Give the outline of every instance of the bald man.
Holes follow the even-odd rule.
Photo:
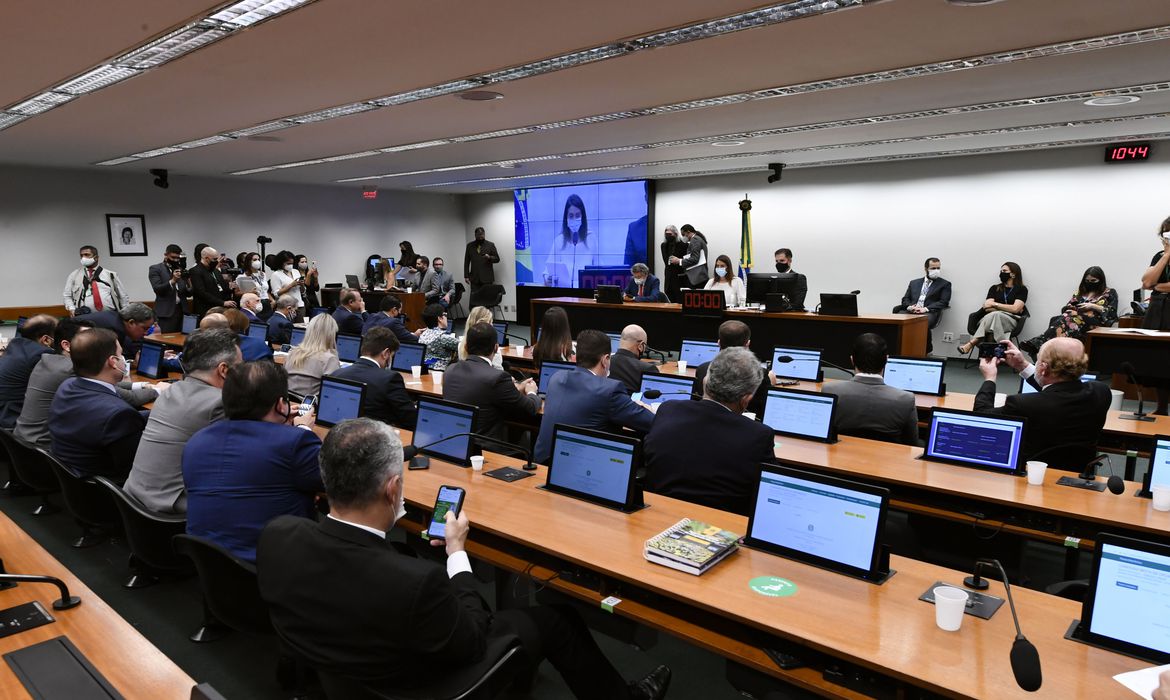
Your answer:
[[[643,374],[648,373],[658,374],[659,370],[655,365],[643,362],[639,359],[648,346],[647,334],[643,328],[637,325],[628,325],[622,331],[619,348],[612,356],[609,369],[609,377],[618,380],[624,385],[627,395],[639,391]]]
[[[1082,382],[1080,378],[1088,368],[1088,359],[1081,341],[1069,338],[1055,338],[1042,345],[1035,365],[1031,364],[1020,350],[1009,341],[1000,341],[1006,352],[1003,358],[983,358],[980,362],[980,370],[985,380],[975,398],[974,410],[983,413],[1016,416],[1027,418],[1021,461],[1029,459],[1034,455],[1056,467],[1080,470],[1085,464],[1058,464],[1049,460],[1048,455],[1056,456],[1056,452],[1040,454],[1051,448],[1080,444],[1085,445],[1085,463],[1095,455],[1095,450],[1087,447],[1097,443],[1111,402],[1111,392],[1106,384],[1099,382]],[[1035,393],[1008,395],[1004,407],[995,407],[997,369],[1000,364],[1006,364],[1041,391]]]
[[[201,250],[199,263],[192,268],[189,275],[192,289],[193,309],[197,315],[202,316],[210,309],[217,306],[236,307],[228,284],[218,272],[219,253],[215,248],[205,247]]]

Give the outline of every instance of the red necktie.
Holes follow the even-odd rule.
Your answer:
[[[643,296],[643,284],[639,284],[638,289],[638,296]]]
[[[99,311],[103,310],[103,306],[99,291],[96,275],[91,275],[90,277],[91,293],[93,304],[95,311]]]

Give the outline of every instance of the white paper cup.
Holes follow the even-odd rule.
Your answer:
[[[679,360],[677,363],[677,372],[681,374],[686,372],[688,363],[686,360]]]
[[[935,601],[936,625],[946,631],[956,631],[960,629],[965,612],[966,604],[969,597],[967,592],[952,586],[938,586],[933,589]]]
[[[1120,390],[1111,390],[1111,399],[1110,410],[1117,411],[1121,410],[1124,396],[1124,392]]]
[[[432,379],[432,383],[436,385],[441,384],[443,380],[443,371],[431,371],[430,375]]]
[[[484,464],[484,457],[480,455],[470,457],[471,467],[474,471],[482,471]]]
[[[411,368],[411,372],[414,379],[416,380],[420,379],[422,370],[422,365],[412,365]]]
[[[752,412],[746,412],[746,411],[742,413],[743,417],[747,418],[750,420],[755,421],[756,419],[756,414]]]
[[[1160,511],[1170,511],[1170,486],[1156,486],[1151,489],[1152,493],[1152,504],[1154,509]]]
[[[1027,480],[1030,485],[1043,485],[1048,464],[1041,461],[1026,461]]]
[[[523,353],[526,347],[526,345],[522,343],[514,343],[512,347],[513,347],[514,352],[519,353]]]

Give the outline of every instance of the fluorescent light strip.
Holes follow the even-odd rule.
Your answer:
[[[385,153],[533,133],[540,131],[628,119],[653,114],[663,114],[735,104],[753,100],[805,94],[845,87],[874,84],[957,71],[980,66],[1000,65],[1028,59],[1079,53],[1090,50],[1170,39],[1170,25],[1139,31],[992,54],[798,84],[685,102],[561,121],[390,147],[378,151]],[[240,175],[268,171],[260,168],[230,173]],[[1033,105],[1044,99],[1063,100],[1067,96],[1055,96],[1051,98],[1034,98]],[[1083,99],[1100,95],[1094,93]]]
[[[121,54],[77,76],[51,87],[43,95],[3,108],[0,112],[0,131],[24,120],[13,118],[13,114],[28,116],[43,113],[78,96],[108,87],[152,69],[216,41],[239,29],[290,11],[315,0],[243,0]],[[187,143],[204,145],[217,142],[208,137]],[[115,158],[98,164],[128,162],[123,158]],[[145,152],[159,154],[172,151],[161,148]],[[135,154],[124,158],[138,159],[152,157]]]

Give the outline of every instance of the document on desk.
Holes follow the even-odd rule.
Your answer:
[[[1162,331],[1140,328],[1120,328],[1111,330],[1118,333],[1134,333],[1148,336],[1163,337],[1170,337],[1170,331]]]
[[[1115,675],[1114,679],[1139,696],[1147,700],[1151,700],[1153,692],[1158,687],[1159,677],[1162,672],[1170,670],[1170,664],[1166,665],[1147,668]]]

